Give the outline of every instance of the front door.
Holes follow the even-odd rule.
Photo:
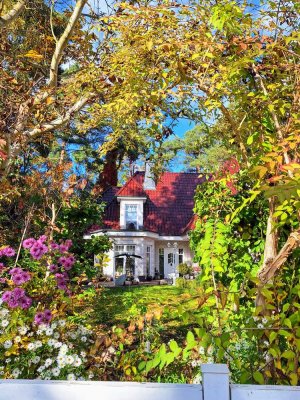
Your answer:
[[[175,272],[175,256],[174,252],[169,249],[166,249],[166,253],[165,264],[166,268],[165,269],[165,275],[167,276],[170,274],[174,274]]]

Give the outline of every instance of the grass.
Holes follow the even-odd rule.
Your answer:
[[[180,336],[184,337],[191,327],[183,315],[190,310],[196,308],[197,304],[196,296],[192,296],[190,289],[184,289],[172,286],[140,286],[138,287],[110,288],[106,288],[101,291],[94,302],[90,316],[93,325],[100,325],[105,330],[110,328],[115,325],[117,326],[122,325],[128,326],[131,320],[139,316],[155,312],[155,310],[162,310],[163,314],[159,322],[159,327],[160,335],[167,339]]]

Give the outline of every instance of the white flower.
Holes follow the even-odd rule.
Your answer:
[[[200,375],[196,375],[198,376],[194,377],[193,382],[195,384],[200,384],[202,380],[202,377]]]
[[[58,341],[56,341],[54,345],[55,348],[60,348],[62,345],[62,343]]]
[[[41,341],[36,341],[35,344],[36,349],[37,348],[42,347],[42,345],[43,345]]]
[[[72,365],[74,362],[75,361],[73,356],[69,355],[66,357],[66,363],[70,365]]]
[[[0,374],[1,376],[4,375],[4,370],[0,370]]]
[[[87,341],[87,337],[86,336],[82,336],[81,339],[82,342],[86,342]]]
[[[213,358],[212,357],[208,357],[207,359],[207,363],[212,364],[213,362]]]
[[[191,365],[192,367],[196,367],[198,364],[196,360],[193,360],[191,363]]]
[[[11,358],[7,358],[5,361],[6,364],[7,362],[7,364],[11,362]]]
[[[235,344],[235,349],[239,351],[241,349],[241,345],[238,343]]]
[[[57,363],[61,368],[65,366],[66,364],[66,357],[63,355],[58,355],[57,359]]]
[[[50,358],[46,359],[45,363],[45,367],[49,367],[53,362],[54,361]]]
[[[67,380],[76,380],[76,378],[74,374],[70,373],[69,375],[68,373]]]
[[[22,338],[20,336],[16,336],[14,339],[15,342],[17,343],[21,342]]]
[[[268,320],[267,318],[263,318],[262,321],[263,324],[267,324]]]
[[[258,324],[257,327],[259,329],[263,329],[264,328],[263,324]]]
[[[35,344],[34,343],[30,343],[27,345],[27,349],[30,350],[34,350],[35,348]]]
[[[78,357],[77,357],[74,362],[73,365],[77,367],[78,367],[82,364],[82,360]]]
[[[7,309],[4,309],[0,310],[0,315],[1,317],[5,316],[9,314],[9,310]],[[2,300],[3,299],[0,299],[0,303]]]
[[[43,333],[44,332],[40,329],[39,329],[36,331],[37,335],[42,335]]]
[[[43,331],[45,331],[48,327],[49,326],[43,323],[39,325],[39,329]]]
[[[20,375],[21,371],[17,368],[15,368],[12,372],[13,377],[16,378]]]
[[[47,343],[49,346],[54,346],[56,342],[54,339],[49,339]]]
[[[57,328],[57,322],[53,322],[51,325],[52,330],[53,329]]]
[[[73,332],[72,332],[68,335],[72,338],[70,339],[76,339],[77,335]]]
[[[41,366],[36,370],[40,373],[43,372],[45,368],[45,366],[41,365],[43,366]]]
[[[57,377],[58,375],[59,377],[60,371],[61,370],[57,367],[55,368],[53,368],[52,371],[53,376]]]
[[[55,332],[53,336],[54,336],[55,339],[58,339],[60,336],[59,332]]]
[[[205,350],[202,346],[198,348],[200,349],[198,350],[199,354],[203,354],[201,355],[205,354]]]
[[[59,352],[62,354],[66,354],[68,350],[68,346],[65,344],[63,344],[60,348]]]
[[[6,340],[3,345],[5,349],[9,349],[12,345],[12,341],[10,340]]]
[[[84,357],[82,358],[86,357],[86,352],[85,351],[81,351],[81,354],[80,352],[81,357]]]
[[[32,363],[37,364],[39,363],[40,359],[40,357],[39,356],[35,356],[32,360]]]
[[[89,379],[93,379],[94,378],[94,374],[92,373],[91,372],[88,376]]]
[[[53,333],[53,329],[51,328],[47,328],[45,332],[47,336],[51,336]]]
[[[9,325],[9,321],[5,319],[3,321],[2,319],[1,325],[3,328],[7,327]]]
[[[64,327],[66,324],[65,320],[59,320],[58,323],[61,327]]]
[[[25,335],[27,333],[28,329],[25,325],[23,326],[21,326],[18,330],[21,335]]]

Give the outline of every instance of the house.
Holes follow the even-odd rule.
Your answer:
[[[112,240],[114,244],[108,255],[110,260],[104,268],[104,274],[115,278],[123,274],[135,276],[142,280],[148,277],[165,278],[175,273],[178,264],[185,262],[192,262],[193,256],[189,247],[188,232],[192,229],[195,218],[193,212],[194,203],[193,199],[196,187],[202,182],[197,173],[185,173],[163,172],[157,182],[152,178],[150,165],[146,164],[146,172],[137,172],[121,187],[111,187],[104,192],[101,200],[107,203],[102,226],[93,227],[84,238],[88,238],[106,233]],[[132,257],[126,261],[126,256],[117,256],[126,253],[134,254],[142,258]]]

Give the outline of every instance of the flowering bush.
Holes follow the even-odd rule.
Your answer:
[[[70,312],[70,306],[72,302],[72,281],[75,277],[72,269],[76,261],[74,257],[69,251],[72,244],[70,240],[63,241],[59,243],[52,242],[48,243],[45,235],[36,240],[32,238],[24,240],[22,244],[23,250],[19,259],[13,259],[16,255],[15,250],[7,246],[0,249],[0,360],[5,360],[4,364],[0,366],[0,376],[6,378],[72,379],[85,379],[89,377],[85,367],[87,348],[92,343],[91,336],[92,332],[83,326],[68,323],[65,315]]]

